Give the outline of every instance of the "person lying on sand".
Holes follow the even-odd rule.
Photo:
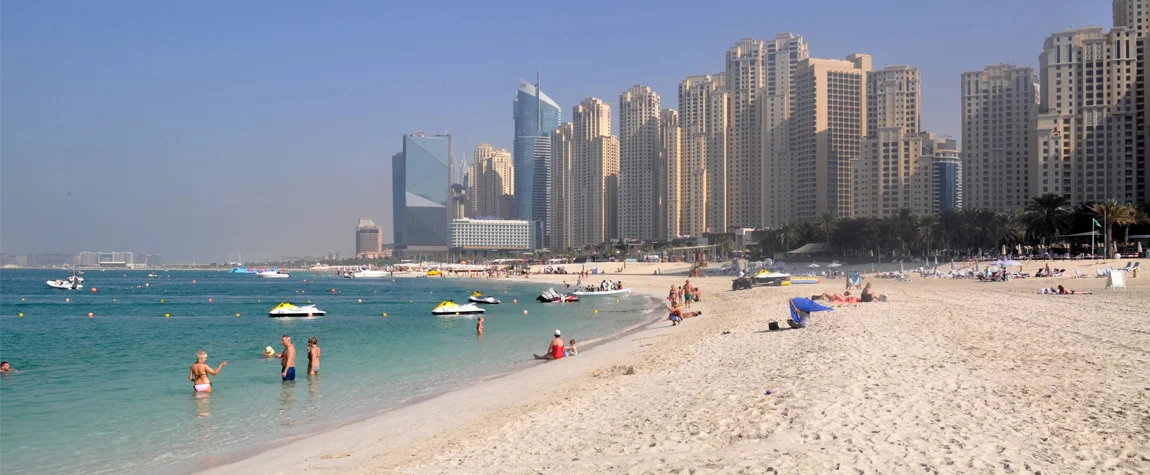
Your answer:
[[[668,306],[667,308],[669,312],[668,320],[672,321],[674,326],[680,324],[685,318],[692,318],[701,315],[702,311],[694,312],[689,312],[684,310],[682,304],[675,304],[674,307]]]
[[[1086,295],[1091,295],[1093,292],[1077,292],[1073,290],[1065,288],[1061,285],[1057,285],[1058,295],[1073,295],[1077,294]]]
[[[550,343],[547,352],[543,355],[533,355],[536,360],[555,360],[563,358],[565,355],[565,344],[561,337],[561,332],[557,329],[554,333],[554,337]]]
[[[821,295],[812,295],[811,300],[827,300],[831,303],[856,303],[860,302],[859,298],[851,295],[850,291],[846,291],[842,294],[832,293],[825,293]]]

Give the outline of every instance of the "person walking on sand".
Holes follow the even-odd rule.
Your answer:
[[[197,351],[197,361],[191,366],[188,378],[193,383],[194,393],[208,393],[212,392],[212,384],[207,374],[217,375],[222,368],[228,364],[226,360],[220,363],[218,367],[214,369],[206,364],[207,354],[204,350]]]
[[[317,337],[311,336],[308,341],[307,351],[308,363],[308,375],[314,375],[319,373],[321,350],[317,343],[318,343]]]
[[[562,339],[560,330],[556,329],[554,333],[554,337],[550,343],[547,352],[543,355],[533,355],[535,359],[542,360],[555,360],[563,358],[565,355],[565,343]]]
[[[281,373],[282,381],[294,381],[295,377],[294,360],[295,362],[295,349],[291,342],[291,337],[285,334],[280,338],[285,350],[281,353],[275,356],[281,359]]]
[[[484,317],[480,316],[479,315],[477,322],[477,326],[476,330],[478,336],[482,336],[484,332]]]

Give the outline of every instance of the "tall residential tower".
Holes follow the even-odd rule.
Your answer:
[[[664,185],[657,178],[657,165],[661,147],[660,124],[660,97],[647,86],[636,85],[621,94],[619,100],[619,158],[618,229],[619,237],[649,240],[656,237],[656,225],[660,220],[658,216],[660,207],[658,196]]]
[[[538,79],[534,86],[522,80],[516,95],[513,110],[515,132],[513,156],[516,214],[519,219],[533,221],[535,229],[536,247],[547,247],[549,238],[548,229],[552,180],[550,167],[551,155],[550,132],[559,126],[561,119],[560,107],[539,89]]]

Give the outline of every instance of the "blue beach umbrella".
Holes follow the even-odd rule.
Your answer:
[[[811,312],[832,311],[833,308],[821,305],[808,298],[792,298],[788,305],[792,321],[790,323],[792,327],[801,328],[807,326],[806,318]]]

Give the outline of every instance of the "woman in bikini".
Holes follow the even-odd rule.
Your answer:
[[[208,377],[208,374],[217,375],[222,368],[227,365],[227,361],[223,361],[218,367],[213,370],[210,366],[206,364],[207,355],[205,351],[201,350],[197,352],[197,362],[191,366],[188,379],[193,382],[195,393],[210,393],[212,390],[212,384]]]
[[[308,363],[308,375],[314,375],[319,373],[321,350],[318,346],[318,342],[317,337],[311,336],[308,341],[307,351]]]

